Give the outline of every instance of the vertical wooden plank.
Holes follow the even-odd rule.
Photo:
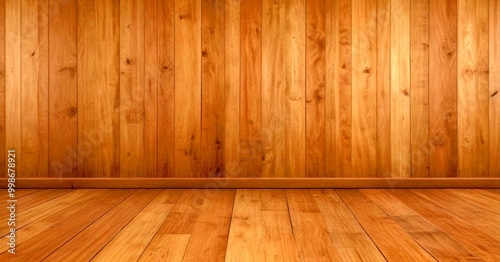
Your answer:
[[[429,30],[429,113],[429,150],[429,164],[431,177],[448,177],[457,175],[457,70],[456,66],[457,12],[457,0],[434,0],[429,2],[429,24],[432,25]]]
[[[326,68],[326,130],[325,134],[326,146],[326,176],[333,177],[351,176],[351,130],[352,116],[351,112],[352,108],[351,91],[351,67],[352,61],[351,52],[352,48],[351,44],[352,34],[352,2],[349,0],[342,0],[338,1],[327,1],[326,4]]]
[[[352,4],[351,0],[339,0],[339,36],[338,40],[339,46],[339,67],[337,67],[339,79],[334,83],[335,97],[336,123],[336,139],[337,149],[336,154],[337,158],[335,162],[337,169],[336,176],[350,177],[352,173],[351,171],[352,149],[351,139],[352,135],[352,77],[351,73],[352,63],[352,11]]]
[[[21,83],[22,79],[21,74],[21,40],[22,36],[21,27],[21,1],[15,0],[6,0],[5,5],[5,32],[6,36],[5,41],[5,79],[6,83],[5,88],[5,96],[7,104],[5,106],[5,121],[6,149],[16,149],[16,171],[22,170],[21,161],[22,161],[21,134]]]
[[[391,81],[390,77],[391,69],[390,57],[391,47],[390,43],[391,39],[391,0],[377,0],[377,177],[391,177],[391,88]]]
[[[175,120],[174,111],[175,107],[174,94],[175,77],[174,76],[174,54],[175,56],[174,37],[175,5],[175,1],[158,1],[158,60],[159,64],[158,83],[158,161],[158,176],[163,177],[171,177],[175,176],[175,146]]]
[[[230,177],[241,176],[240,163],[240,127],[239,123],[240,119],[240,33],[240,0],[226,0],[225,6],[224,27],[225,32],[224,57],[224,77],[225,81],[224,98],[225,105],[224,132],[224,155],[225,159],[224,168],[225,176]]]
[[[498,44],[500,41],[500,0],[490,0],[489,5],[489,68],[489,116],[489,177],[500,177],[500,156],[500,130],[500,64],[497,62],[500,61],[500,45]]]
[[[391,2],[391,99],[391,176],[396,177],[410,177],[410,0],[395,0]]]
[[[458,5],[458,56],[457,60],[458,68],[458,168],[460,177],[483,177],[488,176],[489,167],[488,126],[489,91],[488,86],[488,0],[469,1],[459,0]]]
[[[7,157],[6,152],[6,101],[6,67],[5,60],[6,54],[5,49],[6,41],[2,40],[0,43],[0,108],[3,110],[0,110],[0,170],[6,170],[6,161]],[[6,39],[6,2],[2,1],[0,4],[0,39]],[[0,177],[7,177],[6,172]]]
[[[377,3],[373,0],[353,0],[352,5],[352,100],[352,171],[353,176],[365,177],[376,176],[377,140],[377,89],[376,85],[377,69],[377,26],[376,22],[377,14]]]
[[[281,177],[285,176],[285,90],[287,85],[286,78],[285,52],[286,44],[286,21],[285,12],[286,2],[279,0],[262,0],[262,81],[262,127],[263,131],[262,136],[263,151],[262,160],[262,177],[268,177],[272,176]]]
[[[201,70],[202,82],[201,112],[202,116],[201,147],[202,152],[201,159],[201,175],[211,177],[218,177],[223,176],[224,160],[224,149],[225,145],[224,134],[225,109],[224,102],[224,29],[224,0],[213,0],[209,1],[202,1],[201,10],[201,36],[202,40],[201,53],[202,72]]]
[[[118,177],[120,174],[120,69],[120,0],[115,0],[111,1],[95,1],[97,36],[91,40],[96,42],[97,54],[97,58],[98,73],[93,76],[99,79],[98,85],[95,87],[96,91],[95,107],[96,125],[97,130],[89,134],[88,140],[96,145],[95,159],[96,163],[94,175],[100,177]]]
[[[251,0],[241,0],[240,14],[241,32],[241,51],[241,61],[240,112],[240,162],[242,175],[248,177],[254,177],[261,176],[262,170],[262,106],[261,102],[262,96],[262,55],[261,50],[262,46],[262,6]]]
[[[326,76],[326,100],[325,145],[325,156],[326,166],[325,168],[326,176],[333,177],[340,175],[337,173],[338,167],[338,153],[337,134],[340,130],[337,127],[337,119],[339,115],[337,111],[339,100],[336,93],[340,77],[339,76],[339,49],[340,45],[339,36],[339,1],[326,1],[326,33],[325,37],[326,49]]]
[[[305,141],[305,52],[305,0],[290,0],[285,2],[285,28],[286,32],[284,41],[285,45],[286,84],[285,91],[285,165],[285,176],[305,177],[305,152],[306,148]]]
[[[77,1],[73,0],[63,1],[49,0],[49,89],[49,176],[65,176],[74,177],[78,175],[77,170],[78,159],[77,150],[78,103],[77,94]]]
[[[187,1],[176,2],[175,9],[175,44],[176,48],[175,53],[175,86],[176,88],[175,97],[175,168],[176,176],[180,177],[185,176],[192,176],[196,177],[202,175],[200,171],[201,151],[201,118],[201,50],[201,8],[199,0],[191,0]]]
[[[325,41],[326,29],[326,6],[324,0],[312,0],[306,2],[306,106],[306,176],[311,177],[324,177],[326,172],[325,167],[326,162],[325,153],[326,153],[325,134],[326,104],[325,100],[326,88],[326,45]]]
[[[158,139],[157,129],[158,113],[158,53],[160,46],[158,46],[158,20],[157,1],[153,0],[144,1],[144,11],[145,15],[144,28],[144,42],[145,46],[144,53],[144,71],[144,109],[145,107],[144,116],[144,176],[149,177],[153,177],[157,176],[157,167],[158,151],[157,152]]]
[[[120,54],[121,66],[120,89],[120,106],[122,107],[120,111],[120,177],[126,177],[137,176],[142,178],[144,171],[144,81],[144,17],[144,0],[122,0],[120,4]]]
[[[413,0],[411,3],[410,17],[411,15],[411,34],[410,38],[411,44],[410,50],[411,54],[411,119],[411,177],[429,177],[429,137],[428,133],[429,129],[429,108],[428,104],[429,100],[429,14],[429,0]]]
[[[22,170],[23,176],[32,177],[46,177],[48,170],[48,57],[48,1],[44,0],[23,0],[21,5],[22,13],[22,36],[21,43],[22,66],[21,70],[23,75],[21,86],[21,108],[23,108],[21,129],[22,131],[22,146],[21,151],[24,164]]]
[[[98,67],[98,62],[99,58],[97,44],[98,35],[97,20],[100,18],[96,12],[96,6],[97,4],[95,0],[82,0],[77,2],[77,65],[77,76],[78,122],[77,126],[78,130],[78,177],[88,177],[95,176],[96,160],[96,145],[89,142],[90,133],[95,131],[97,127],[96,108],[96,92],[100,82],[100,77],[101,73]]]

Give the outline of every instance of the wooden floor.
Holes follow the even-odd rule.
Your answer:
[[[500,190],[450,190],[204,190],[46,190],[17,190],[17,242],[16,255],[8,254],[6,244],[0,244],[0,261],[225,261],[437,261],[500,261]],[[8,210],[2,207],[0,214],[5,222],[0,224],[1,236],[7,235],[9,229],[7,225]],[[3,192],[2,199],[5,204],[7,198]]]

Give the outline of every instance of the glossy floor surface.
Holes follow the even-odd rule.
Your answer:
[[[17,203],[16,228],[16,256],[7,252],[8,245],[0,244],[0,261],[239,261],[452,261],[500,261],[500,190],[454,190],[450,189],[416,190],[172,190],[64,190],[47,189],[43,190],[20,190],[16,192]],[[0,212],[3,221],[0,225],[1,236],[7,235],[10,228],[7,224],[9,210],[3,207]],[[7,197],[5,192],[1,196],[6,206]]]

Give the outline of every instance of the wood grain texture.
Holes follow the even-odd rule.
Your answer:
[[[357,219],[360,224],[371,237],[373,242],[375,243],[386,259],[390,261],[397,261],[411,259],[421,261],[434,261],[436,260],[410,236],[392,219],[377,205],[366,196],[357,190],[336,190],[342,200],[346,204]],[[371,223],[371,221],[381,221],[378,223]]]
[[[157,176],[162,177],[175,177],[175,145],[175,111],[175,46],[175,1],[158,1],[158,16],[157,25],[158,34],[157,38],[158,44],[158,94],[158,106],[158,124],[157,128],[158,136],[157,150],[158,150],[158,172]]]
[[[158,1],[144,1],[144,90],[144,175],[146,177],[156,177],[158,169],[157,160],[158,162],[158,111],[162,109],[158,107],[158,59],[159,49],[163,47],[158,44]]]
[[[56,249],[72,238],[128,196],[132,192],[121,190],[106,190],[99,193],[95,192],[92,198],[88,200],[85,204],[81,204],[77,207],[74,206],[70,209],[66,210],[66,215],[78,217],[80,219],[68,219],[69,223],[64,223],[63,212],[54,213],[42,220],[39,220],[33,224],[32,231],[27,228],[23,228],[26,235],[19,236],[24,240],[17,246],[23,249],[23,251],[16,252],[16,258],[21,261],[30,259],[41,260],[49,255]],[[2,252],[0,256],[2,260],[7,259],[13,255],[7,252]],[[102,203],[102,198],[106,198],[108,201]],[[47,234],[49,232],[53,233]]]
[[[391,177],[410,177],[410,77],[410,4],[410,0],[395,0],[391,2],[391,95]]]
[[[5,166],[5,149],[15,147],[20,177],[121,178],[143,177],[178,178],[218,177],[269,178],[343,177],[347,178],[396,177],[406,178],[499,177],[499,98],[498,38],[498,0],[424,0],[207,0],[172,1],[116,0],[21,0],[0,2],[0,54],[0,126],[0,168]],[[67,186],[73,182],[60,181],[56,186]]]
[[[6,58],[5,60],[6,54],[6,41],[0,41],[0,108],[6,109]],[[6,110],[0,110],[0,170],[6,170],[7,153],[6,152]],[[0,3],[0,39],[6,39],[6,2],[4,1]],[[1,175],[1,177],[6,177],[7,175],[6,173],[5,175]]]
[[[237,190],[234,203],[226,254],[226,261],[251,261],[256,260],[263,261],[267,260],[290,261],[299,261],[298,253],[296,248],[291,224],[287,209],[287,203],[285,191],[281,190]]]
[[[494,61],[500,61],[500,46],[497,44],[500,40],[500,1],[496,0],[490,0],[489,3],[489,66],[489,143],[489,176],[494,177],[500,177],[500,161],[496,161],[500,158],[500,136],[496,135],[500,133],[500,65]]]
[[[144,83],[145,58],[144,53],[145,48],[144,43],[144,0],[122,0],[120,3],[120,176],[125,177],[135,176],[142,177],[144,174],[144,140],[145,136],[144,123],[145,114],[144,99],[145,92]]]
[[[224,160],[225,158],[223,171],[226,177],[236,177],[241,175],[240,158],[240,60],[241,56],[240,51],[240,0],[233,1],[226,0],[224,12],[224,103]]]
[[[201,118],[200,114],[201,110],[201,34],[201,2],[197,0],[176,2],[175,9],[175,91],[175,172],[177,177],[198,177],[201,175],[200,162],[202,157],[201,152]]]
[[[306,73],[306,155],[306,177],[324,177],[326,172],[326,160],[325,156],[326,152],[325,136],[326,104],[326,48],[326,8],[325,1],[319,0],[306,1],[306,4]]]
[[[119,150],[120,146],[119,97],[119,25],[120,21],[119,12],[119,0],[104,2],[88,0],[78,2],[78,68],[78,107],[82,110],[78,111],[79,122],[78,127],[78,152],[79,158],[78,175],[84,177],[114,177],[119,176],[120,160]]]
[[[376,172],[378,177],[391,177],[391,87],[391,44],[391,0],[377,0],[377,168]]]
[[[97,47],[98,31],[96,24],[98,18],[96,2],[91,0],[85,1],[77,1],[77,52],[77,84],[78,114],[78,153],[78,176],[81,177],[91,176],[97,173],[95,169],[96,167],[96,147],[95,143],[90,143],[88,140],[90,133],[97,131],[96,105],[97,96],[96,88],[100,83],[99,79],[101,68],[98,67],[98,51]]]
[[[338,122],[340,103],[339,91],[340,73],[340,43],[339,39],[340,31],[340,1],[328,1],[326,4],[326,24],[325,43],[327,43],[326,48],[326,60],[329,61],[326,65],[326,93],[327,101],[326,105],[325,140],[326,153],[325,157],[326,161],[326,175],[329,177],[341,176],[338,172],[339,152],[340,145],[337,138],[340,130],[339,120]]]
[[[285,57],[284,64],[286,68],[285,94],[285,114],[284,119],[285,125],[284,129],[285,135],[285,170],[284,175],[288,177],[304,177],[306,168],[305,164],[306,158],[306,153],[305,114],[305,23],[305,0],[293,0],[291,1],[285,1],[285,35],[283,40],[285,45]]]
[[[162,191],[109,242],[96,256],[92,258],[92,261],[137,261],[146,247],[150,242],[162,224],[172,208],[183,192],[181,191]],[[127,247],[129,244],[135,248]]]
[[[488,143],[489,139],[488,116],[489,105],[488,74],[488,47],[489,43],[488,36],[488,10],[489,2],[484,0],[472,1],[468,1],[458,0],[458,55],[457,60],[458,82],[458,168],[460,177],[483,176],[488,176],[489,163],[489,159],[488,155],[489,149]]]
[[[286,44],[286,1],[263,0],[262,5],[262,107],[262,177],[285,177],[285,131],[286,125],[285,114],[285,95],[287,84],[287,75],[285,59]]]
[[[66,212],[73,207],[80,205],[86,205],[86,202],[94,203],[92,201],[95,196],[101,194],[102,190],[97,190],[95,195],[87,190],[76,190],[61,197],[53,199],[49,201],[26,210],[20,211],[16,221],[16,229],[25,228],[25,232],[28,231],[27,236],[31,236],[45,229],[50,223],[43,226],[32,224],[36,221],[44,219],[60,212]],[[0,227],[0,235],[4,236],[8,234],[9,230],[10,230],[6,223],[5,225]],[[7,250],[9,246],[4,246],[0,251]],[[57,219],[52,219],[51,223],[54,223],[58,221]],[[27,239],[30,237],[21,237]]]
[[[365,177],[376,176],[377,144],[377,90],[376,86],[377,68],[377,3],[373,0],[353,0],[352,5],[352,93],[352,175],[355,176]]]
[[[386,261],[384,257],[375,244],[371,240],[369,236],[364,230],[362,226],[357,222],[354,216],[346,205],[342,201],[338,195],[332,190],[311,190],[311,194],[315,197],[315,200],[322,214],[334,245],[338,251],[341,261],[354,261],[358,260],[379,261]]]
[[[251,0],[241,0],[240,13],[240,19],[241,26],[240,31],[241,37],[240,41],[241,46],[240,81],[240,161],[242,176],[251,177],[259,177],[262,173],[262,105],[261,101],[262,97],[262,6]]]
[[[80,232],[79,234],[67,242],[46,258],[48,261],[65,261],[69,259],[82,260],[86,260],[90,261],[103,247],[117,235],[120,231],[160,193],[160,190],[140,190],[135,192],[101,217],[94,223]],[[95,241],[88,241],[95,238]]]
[[[214,191],[206,190],[189,190],[182,195],[172,209],[162,226],[158,231],[159,234],[192,234],[183,259],[190,260],[202,260],[207,256],[211,257],[215,260],[219,261],[224,259],[224,251],[223,247],[227,244],[227,237],[231,213],[230,203],[234,202],[234,191],[230,190],[218,190]],[[216,216],[211,216],[214,214],[219,214]]]
[[[22,142],[21,153],[25,163],[23,167],[23,175],[29,177],[46,177],[48,173],[48,74],[48,0],[37,0],[35,1],[22,1],[22,7],[23,13],[22,18],[21,60],[22,66],[21,70],[24,74],[21,85],[21,106],[24,110],[24,117],[22,117],[21,129],[22,131],[21,138]]]
[[[491,236],[499,240],[500,236],[497,232],[500,232],[500,225],[495,213],[496,209],[491,210],[474,204],[467,201],[463,201],[459,196],[449,194],[450,190],[415,190],[413,191],[439,206],[449,211],[468,222],[472,225],[479,229],[486,232]],[[479,190],[474,190],[469,193],[474,193]],[[496,200],[492,200],[494,203]]]
[[[191,234],[157,234],[150,242],[147,247],[141,255],[139,261],[182,261],[188,244],[190,239]]]
[[[413,192],[403,191],[390,192],[412,209],[419,214],[425,216],[428,221],[447,233],[462,244],[462,245],[480,258],[487,261],[492,261],[497,260],[500,256],[499,248],[500,246],[500,242],[487,233],[472,225],[448,211],[438,207],[434,203],[427,201],[422,201],[421,197]],[[467,234],[463,234],[462,232],[467,232]]]
[[[28,260],[63,261],[73,258],[77,260],[142,261],[309,261],[498,261],[499,247],[500,194],[494,190],[462,189],[432,190],[382,190],[378,189],[358,190],[250,190],[246,189],[230,190],[72,190],[18,190],[19,203],[24,206],[18,216],[17,243],[16,256],[7,253],[8,245],[0,246],[0,257],[5,260],[22,261]],[[0,225],[1,237],[5,236],[9,229],[6,223]]]
[[[96,87],[96,99],[95,103],[96,123],[96,129],[94,133],[90,132],[89,137],[85,138],[91,143],[96,144],[95,148],[96,172],[95,176],[106,177],[118,177],[120,173],[120,65],[120,5],[119,0],[102,2],[95,1],[96,16],[93,21],[97,29],[97,33],[96,38],[102,37],[102,41],[97,41],[93,39],[97,49],[98,65],[99,70],[93,77],[98,77],[99,81]],[[104,16],[104,20],[99,18]]]
[[[435,258],[439,261],[454,260],[477,261],[480,259],[444,231],[435,226],[388,192],[380,190],[363,190],[362,192],[366,195],[400,225],[409,235]]]
[[[224,61],[225,36],[224,25],[224,9],[225,5],[224,0],[214,0],[210,1],[202,1],[201,8],[201,71],[201,83],[202,87],[201,98],[201,154],[200,158],[201,164],[201,175],[211,177],[219,177],[224,176],[223,169],[224,169],[225,127],[225,110]]]
[[[432,25],[429,30],[429,133],[429,160],[430,173],[435,177],[457,177],[457,82],[457,0],[438,0],[436,1],[429,1],[429,24]]]
[[[48,91],[50,95],[48,100],[49,108],[49,176],[56,177],[66,176],[73,177],[78,176],[77,168],[78,164],[78,150],[77,146],[78,132],[77,126],[78,124],[77,74],[78,76],[77,61],[77,35],[76,31],[77,25],[77,0],[62,1],[49,0],[49,64],[48,69],[49,87]]]
[[[352,3],[348,0],[341,0],[339,3],[339,42],[340,40],[339,55],[340,62],[339,77],[340,77],[338,87],[336,87],[338,100],[338,115],[337,125],[339,132],[337,132],[337,144],[339,144],[338,159],[338,174],[345,177],[350,177],[352,174],[351,166],[352,154],[352,97],[352,76],[351,72],[352,68]]]
[[[15,204],[22,210],[26,210],[51,200],[59,197],[70,192],[69,190],[47,189],[48,190],[43,190],[36,192],[32,194],[26,195],[20,198],[18,203]],[[0,217],[6,220],[8,220],[10,213],[11,212],[7,209],[0,211]],[[15,197],[19,197],[17,193]],[[7,197],[4,201],[7,201]]]
[[[224,166],[223,170],[226,177],[234,177],[241,176],[240,157],[240,81],[241,77],[240,70],[241,53],[240,52],[241,32],[240,23],[241,21],[240,0],[226,0],[224,11],[225,12],[224,19],[224,73],[224,100],[225,104],[224,111],[225,116],[224,121],[224,138],[225,142],[224,149]]]
[[[341,261],[337,248],[333,244],[332,240],[325,222],[314,197],[309,190],[287,190],[286,193],[289,207],[290,219],[292,224],[295,240],[300,259],[306,261]]]
[[[411,148],[410,173],[411,177],[429,177],[429,81],[429,1],[425,0],[413,0],[410,7],[411,27],[410,45],[411,73],[410,87],[411,91],[410,100],[410,106],[411,114],[410,118],[411,126]]]
[[[21,134],[21,100],[22,102],[21,89],[22,80],[21,71],[21,40],[22,36],[21,27],[21,2],[14,0],[5,0],[5,35],[7,36],[5,39],[5,100],[5,142],[6,147],[4,151],[13,149],[17,149],[16,154],[16,173],[22,168],[22,152],[19,151],[22,145]]]

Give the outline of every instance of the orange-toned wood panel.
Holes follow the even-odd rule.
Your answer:
[[[410,7],[411,25],[410,32],[411,30],[410,42],[411,74],[410,87],[411,91],[410,106],[411,114],[410,118],[411,124],[411,148],[410,173],[412,177],[429,177],[429,120],[429,56],[429,1],[425,0],[413,0]]]
[[[262,157],[262,177],[283,177],[285,174],[285,90],[287,84],[286,73],[285,53],[286,49],[286,1],[280,0],[263,0],[262,3],[262,146],[263,150]]]
[[[21,71],[24,76],[21,83],[21,108],[24,112],[21,125],[21,139],[22,141],[21,152],[24,163],[22,170],[23,176],[38,177],[42,177],[47,176],[48,172],[48,80],[48,0],[23,0],[21,5],[23,12],[22,18],[21,60],[22,66]]]
[[[19,176],[30,177],[385,177],[499,177],[499,69],[497,65],[500,21],[497,14],[500,6],[498,0],[341,0],[337,1],[317,0],[203,0],[175,1],[115,0],[109,1],[85,0],[5,0],[0,6],[0,54],[0,130],[0,168],[5,168],[5,149],[16,148]]]
[[[290,0],[286,1],[285,14],[285,52],[286,81],[285,94],[285,114],[284,118],[285,126],[285,176],[290,177],[305,177],[306,148],[305,119],[305,33],[305,6],[306,0]]]
[[[224,169],[223,167],[224,176],[241,176],[240,161],[240,71],[240,62],[241,56],[240,49],[240,43],[241,39],[240,34],[240,23],[241,19],[240,0],[225,0],[224,15],[224,107],[224,138],[225,142],[224,147]]]
[[[457,64],[457,0],[434,0],[429,2],[429,24],[432,25],[429,29],[429,160],[429,167],[431,176],[444,177],[453,177],[457,176]]]
[[[391,71],[390,81],[391,87],[390,111],[391,117],[391,177],[410,177],[410,78],[410,0],[391,0],[391,39],[390,43],[391,49],[390,55]]]
[[[144,42],[144,0],[122,0],[120,3],[120,97],[119,101],[120,105],[120,176],[124,177],[137,176],[141,177],[144,176],[144,141],[145,137],[144,122],[145,115],[144,70],[144,53],[145,49]],[[148,107],[155,106],[148,103]]]
[[[240,56],[240,114],[240,156],[241,176],[250,177],[260,177],[262,173],[262,106],[261,102],[262,96],[262,55],[261,51],[262,45],[262,6],[251,0],[241,0],[240,11]]]
[[[353,102],[352,107],[352,175],[355,176],[365,177],[376,176],[376,160],[377,124],[376,120],[377,114],[377,90],[376,86],[377,58],[377,48],[376,50],[377,38],[376,22],[377,16],[377,4],[375,0],[353,0],[352,4],[352,98]]]
[[[61,176],[73,177],[78,175],[77,169],[78,165],[77,134],[78,119],[77,80],[78,71],[77,64],[77,0],[60,1],[54,0],[49,0],[49,52],[48,74],[49,84],[48,92],[49,122],[49,172],[48,176],[52,177]]]
[[[6,149],[21,149],[21,94],[20,90],[21,84],[21,40],[22,36],[21,27],[21,2],[16,0],[7,0],[5,3],[5,33],[7,37],[5,39],[5,68],[5,98],[6,102],[5,107],[5,125]],[[16,171],[20,170],[22,166],[21,152],[16,151]]]
[[[215,177],[223,176],[224,162],[225,133],[224,124],[225,113],[224,80],[224,38],[225,34],[224,29],[224,0],[213,0],[211,1],[202,1],[201,8],[201,35],[202,39],[201,48],[202,77],[201,118],[202,123],[201,140],[201,172],[204,176]]]
[[[201,117],[200,113],[202,108],[201,55],[201,0],[190,0],[188,1],[176,1],[175,6],[175,87],[175,169],[176,176],[187,177],[192,176],[197,177],[201,176],[201,163],[202,159],[201,140]]]
[[[458,56],[457,60],[458,86],[458,170],[460,177],[481,177],[488,176],[489,163],[488,150],[489,152],[488,117],[489,100],[488,79],[488,12],[488,1],[484,0],[470,1],[458,0]]]
[[[325,137],[326,101],[326,39],[326,5],[324,0],[311,0],[306,2],[306,32],[305,30],[306,38],[306,91],[305,93],[306,111],[306,177],[324,177],[326,174],[326,150]]]
[[[489,68],[489,130],[489,176],[494,177],[500,177],[500,156],[500,130],[500,64],[495,61],[500,61],[500,45],[497,44],[500,42],[500,0],[490,0],[489,5]]]
[[[174,68],[175,62],[175,45],[174,41],[175,35],[174,29],[175,19],[175,1],[158,1],[157,32],[158,50],[158,72],[157,74],[158,78],[157,91],[158,124],[157,128],[158,136],[157,150],[158,154],[157,165],[157,176],[167,177],[171,177],[175,176],[175,143],[175,118],[174,113],[175,107],[174,98],[175,72]]]
[[[391,68],[390,57],[391,48],[390,44],[391,38],[391,0],[378,0],[377,3],[377,177],[390,177],[391,171],[391,146],[390,142],[391,136],[391,89],[390,79]]]
[[[6,54],[5,50],[6,46],[6,41],[0,41],[0,170],[6,170],[6,163],[7,159],[6,148],[6,87],[6,67],[5,60]],[[3,0],[0,4],[0,39],[6,39],[6,2]],[[0,175],[2,177],[7,175]]]

